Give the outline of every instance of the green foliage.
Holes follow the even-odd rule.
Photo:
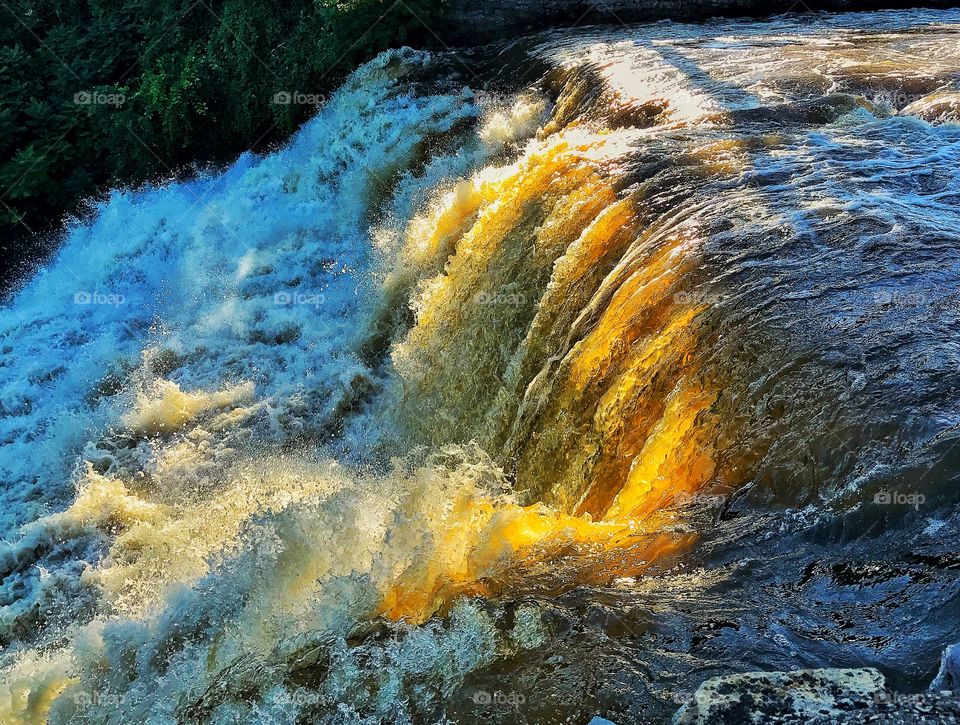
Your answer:
[[[28,229],[40,230],[75,209],[82,198],[103,192],[110,185],[129,184],[176,172],[192,162],[223,161],[250,147],[260,147],[285,137],[315,110],[308,105],[274,103],[277,92],[326,93],[350,70],[384,48],[431,40],[423,25],[437,19],[438,0],[288,0],[280,4],[272,0],[11,0],[0,6],[0,188],[0,245],[7,254],[27,254]]]

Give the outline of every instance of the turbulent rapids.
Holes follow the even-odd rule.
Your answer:
[[[113,193],[67,232],[58,256],[11,299],[0,316],[0,453],[5,540],[0,556],[0,722],[365,722],[585,722],[598,713],[622,723],[663,721],[704,678],[744,670],[875,666],[907,692],[927,686],[945,645],[960,641],[960,589],[956,561],[960,412],[960,12],[907,12],[549,32],[498,47],[453,54],[392,50],[359,69],[285,148],[191,180]]]

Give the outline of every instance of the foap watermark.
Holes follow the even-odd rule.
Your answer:
[[[876,93],[871,99],[872,103],[877,106],[888,108],[902,108],[922,99],[924,94],[908,94],[901,90],[895,90],[893,91],[881,91]]]
[[[889,491],[884,489],[874,494],[873,500],[874,504],[881,505],[907,505],[918,506],[924,504],[926,499],[923,494],[911,492],[906,493],[895,491]]]
[[[119,306],[125,304],[126,300],[125,295],[118,293],[105,293],[97,291],[79,291],[74,293],[74,303],[80,305],[104,305]]]
[[[74,104],[79,105],[97,105],[119,107],[125,103],[127,97],[122,93],[108,93],[92,91],[81,91],[74,94],[73,99]]]
[[[325,295],[321,293],[314,293],[298,291],[284,291],[275,293],[274,298],[274,304],[282,306],[307,305],[308,306],[319,307],[324,305],[326,301]]]
[[[928,296],[921,292],[913,291],[909,292],[898,290],[878,290],[872,293],[872,303],[887,307],[920,307],[928,304],[929,300]]]
[[[722,507],[728,498],[724,495],[699,493],[680,492],[674,495],[674,503],[679,506],[694,505],[702,505],[707,507],[718,508]]]
[[[469,697],[476,705],[511,707],[517,707],[526,703],[526,697],[522,694],[509,691],[506,692],[498,690],[491,692],[481,690],[477,690]]]
[[[948,690],[937,692],[905,693],[900,693],[894,692],[888,689],[883,689],[875,691],[873,698],[875,703],[881,705],[890,705],[898,707],[910,706],[911,705],[915,706],[932,707],[936,705],[937,701],[943,697],[951,697],[959,694]]]
[[[272,703],[288,705],[293,705],[298,707],[311,706],[336,707],[336,701],[332,697],[320,695],[314,692],[302,691],[294,691],[284,690],[275,694],[269,698]]]
[[[683,291],[677,292],[673,295],[674,302],[678,304],[703,305],[714,305],[723,302],[727,296],[723,294],[700,291]]]
[[[509,305],[518,306],[524,304],[526,300],[525,296],[520,293],[507,293],[501,292],[494,294],[483,292],[479,292],[473,296],[472,300],[474,304],[483,305]]]
[[[73,697],[74,704],[77,709],[86,709],[94,707],[99,707],[116,708],[123,704],[126,695],[121,694],[92,692],[82,691],[74,694]]]
[[[272,98],[272,103],[276,105],[295,105],[320,106],[326,103],[327,98],[324,94],[306,93],[299,91],[289,91],[283,90],[275,93]]]

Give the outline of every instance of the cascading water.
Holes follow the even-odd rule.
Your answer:
[[[14,297],[0,318],[0,470],[7,541],[2,552],[0,722],[580,722],[599,712],[631,722],[668,719],[680,694],[713,674],[756,669],[872,665],[907,690],[930,681],[943,645],[960,640],[958,583],[948,541],[960,531],[956,515],[960,208],[960,13],[911,12],[571,31],[526,38],[503,55],[545,68],[543,78],[498,89],[496,72],[476,61],[486,91],[458,87],[448,57],[403,50],[387,53],[357,71],[283,150],[189,182],[111,194],[90,223],[72,228],[57,258]]]

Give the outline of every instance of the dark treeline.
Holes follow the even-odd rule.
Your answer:
[[[39,240],[57,228],[64,216],[75,212],[82,199],[104,192],[106,188],[179,173],[190,164],[223,161],[248,148],[260,148],[284,138],[316,110],[313,102],[332,89],[348,71],[384,48],[423,40],[431,35],[424,27],[434,21],[440,4],[434,0],[283,0],[11,0],[0,4],[0,253],[0,288],[10,284],[15,269],[40,257]]]

